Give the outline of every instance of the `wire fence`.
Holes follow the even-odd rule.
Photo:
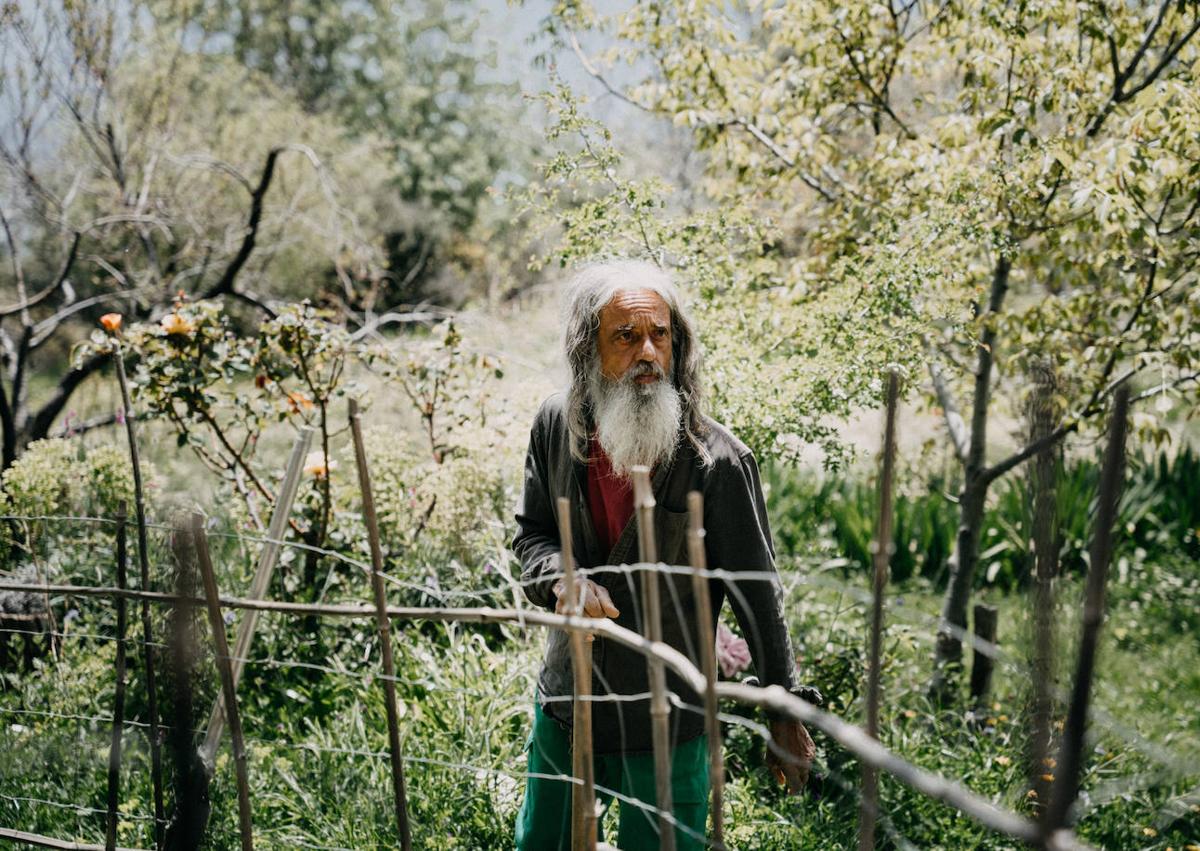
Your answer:
[[[923,769],[881,745],[874,734],[774,685],[762,686],[717,680],[712,645],[698,628],[716,614],[699,609],[691,590],[718,584],[743,610],[748,608],[743,586],[780,581],[775,571],[709,569],[695,556],[691,565],[667,565],[645,557],[635,565],[576,567],[567,551],[562,572],[525,580],[499,570],[495,586],[465,589],[433,587],[387,573],[382,569],[364,452],[356,445],[372,561],[368,563],[340,551],[286,539],[283,523],[274,522],[267,536],[209,529],[198,514],[187,523],[151,523],[139,512],[143,560],[147,529],[170,534],[179,571],[203,574],[204,594],[115,586],[67,584],[0,578],[0,591],[150,605],[210,613],[225,695],[236,695],[237,676],[243,666],[298,670],[383,685],[389,714],[389,746],[386,750],[242,735],[235,697],[200,728],[184,725],[187,735],[212,737],[228,717],[235,758],[246,761],[246,746],[391,761],[399,842],[404,847],[411,843],[402,766],[425,765],[472,774],[559,781],[576,788],[573,848],[595,847],[595,797],[597,793],[653,816],[663,848],[674,848],[676,833],[724,849],[718,772],[714,777],[714,836],[704,836],[678,820],[662,785],[660,761],[656,801],[647,802],[593,781],[591,730],[575,724],[573,753],[582,760],[551,774],[401,753],[395,686],[422,688],[432,684],[394,673],[389,624],[415,621],[490,624],[563,631],[573,643],[592,637],[621,646],[647,659],[649,689],[632,693],[614,692],[586,653],[575,656],[576,682],[570,693],[541,695],[546,704],[571,704],[576,720],[585,707],[608,704],[648,706],[653,718],[658,706],[703,717],[718,731],[717,722],[746,729],[779,752],[768,726],[718,708],[717,698],[800,722],[820,732],[864,765],[951,807],[999,835],[1045,849],[1085,848],[1069,827],[1068,813],[1079,810],[1077,773],[1060,775],[1055,781],[1056,815],[1032,819],[1002,807],[954,780]],[[258,612],[287,618],[374,619],[378,632],[368,652],[379,655],[381,667],[353,669],[307,661],[257,656],[223,648],[224,627],[237,627],[240,646],[248,647]],[[310,552],[355,567],[377,583],[374,603],[303,603],[266,599],[262,571],[283,547]],[[520,605],[530,583],[563,578],[570,590],[583,578],[612,583],[621,579],[640,592],[628,627],[608,619],[583,617],[570,607],[562,614]],[[42,846],[114,848],[119,822],[154,823],[155,846],[162,848],[165,827],[161,801],[155,801],[155,812],[116,810],[112,772],[108,808],[31,797],[0,795],[1,800],[73,811],[80,816],[106,818],[107,843],[90,846],[5,828],[0,837]],[[219,593],[208,557],[207,539],[231,539],[261,547],[260,570],[247,598]],[[0,643],[12,636],[63,643],[73,639],[141,648],[142,655],[178,650],[178,635],[134,637],[50,626],[0,626]],[[1188,777],[1190,767],[1119,720],[1097,712],[1077,690],[1055,696],[1121,736],[1165,771]],[[179,725],[124,717],[119,708],[110,715],[63,712],[40,708],[12,707],[2,711],[14,718],[50,719],[113,726],[118,765],[120,730],[127,728],[171,735]],[[872,847],[876,821],[896,848],[914,848],[879,807],[875,792],[835,772],[833,780],[860,800],[860,846]],[[125,516],[1,515],[2,520],[88,524],[112,529],[121,544],[113,549],[124,559]],[[881,606],[884,586],[867,591],[819,572],[802,578],[807,585],[837,589],[860,607]],[[964,630],[950,630],[979,657],[1028,674],[1029,663]],[[238,772],[240,827],[236,835],[243,848],[252,847],[255,833],[284,840],[279,829],[251,825],[245,776]],[[907,614],[921,628],[912,632],[934,643],[947,624],[893,601],[888,614]],[[398,606],[387,603],[383,585],[417,595],[438,605]],[[675,622],[686,625],[679,647],[662,642],[661,627],[663,608]],[[638,500],[639,539],[653,545],[652,503]],[[434,689],[476,701],[492,696],[485,689],[448,687],[439,682]],[[752,649],[762,645],[753,618],[742,624]],[[692,537],[702,540],[702,511],[693,506]],[[1099,790],[1082,808],[1119,793],[1115,787]],[[298,847],[335,849],[293,836],[286,841]],[[655,735],[655,758],[663,757],[669,741]],[[878,644],[884,628],[877,617],[869,638]],[[118,705],[125,686],[124,672],[117,666]],[[720,735],[708,741],[719,767]],[[286,517],[291,500],[280,500],[275,517]],[[1131,783],[1150,782],[1163,772],[1149,772]],[[667,679],[655,671],[669,672],[679,688],[666,688]],[[666,603],[659,599],[659,588],[668,590]],[[1080,654],[1089,652],[1086,634]],[[867,706],[879,700],[877,688]],[[1109,438],[1123,446],[1122,435]]]

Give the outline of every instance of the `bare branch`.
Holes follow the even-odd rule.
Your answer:
[[[66,282],[71,269],[75,261],[81,233],[75,232],[67,256],[59,273],[53,282],[34,296],[26,298],[19,304],[0,308],[0,318],[10,316],[21,312],[40,303],[62,287]],[[16,265],[15,251],[12,258]],[[9,229],[5,223],[5,230]]]
[[[237,276],[254,250],[258,232],[262,217],[265,196],[270,186],[278,157],[285,148],[275,147],[268,154],[259,183],[251,194],[251,208],[246,234],[239,250],[227,268],[219,281],[204,294],[203,298],[212,298],[224,294],[234,294],[234,284]]]
[[[969,440],[964,420],[952,395],[936,356],[926,341],[926,349],[930,376],[956,455],[960,462],[965,463],[967,459]]]

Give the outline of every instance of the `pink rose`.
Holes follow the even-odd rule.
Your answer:
[[[751,658],[746,640],[737,636],[724,624],[719,623],[716,635],[716,657],[722,673],[726,678],[746,669],[749,665]]]

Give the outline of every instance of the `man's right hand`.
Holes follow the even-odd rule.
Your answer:
[[[579,613],[587,617],[600,618],[617,618],[620,613],[613,603],[608,590],[603,586],[589,579],[579,578],[576,582],[582,604]],[[568,598],[565,579],[560,578],[554,584],[552,589],[557,599],[555,613],[566,614],[571,602]]]

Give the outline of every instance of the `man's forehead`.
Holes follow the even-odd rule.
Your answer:
[[[665,300],[657,292],[647,289],[619,290],[601,310],[600,317],[602,323],[608,325],[623,325],[641,319],[648,318],[659,323],[668,323],[670,318],[670,310]]]

